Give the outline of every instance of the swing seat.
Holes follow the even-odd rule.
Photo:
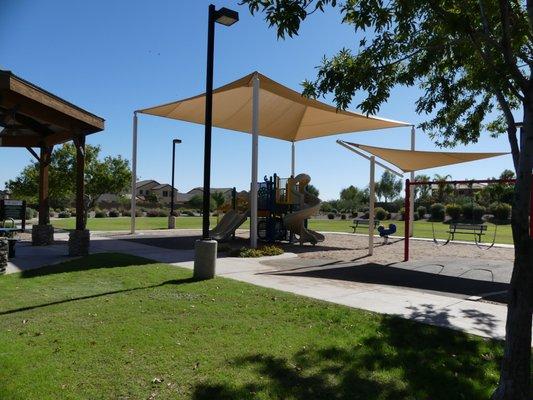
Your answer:
[[[472,234],[478,238],[478,242],[481,242],[481,237],[486,234],[487,229],[487,225],[483,224],[478,224],[456,223],[450,223],[450,230],[446,232],[450,235],[450,240],[453,241],[456,234],[464,234],[462,235]]]

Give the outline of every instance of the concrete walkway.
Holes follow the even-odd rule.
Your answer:
[[[326,278],[310,274],[295,274],[291,265],[300,260],[295,254],[287,253],[281,256],[254,259],[232,258],[218,258],[216,275],[261,286],[280,290],[351,307],[386,314],[396,315],[409,319],[438,326],[450,328],[490,338],[503,339],[505,334],[506,305],[481,301],[474,301],[468,297],[461,297],[385,284]],[[111,252],[124,253],[143,257],[191,269],[193,269],[194,250],[172,250],[120,239],[127,237],[123,235],[111,236],[94,235],[91,245],[91,253]],[[69,259],[66,255],[66,244],[57,244],[46,247],[33,247],[26,243],[20,243],[17,247],[17,257],[8,264],[7,272],[10,273],[65,261]],[[308,266],[306,271],[323,271],[323,266]],[[56,241],[66,241],[68,235],[60,233],[56,235]],[[357,269],[357,265],[344,265],[352,270]]]

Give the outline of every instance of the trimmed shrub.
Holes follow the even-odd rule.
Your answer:
[[[346,220],[347,217],[346,214],[341,214],[341,220]]]
[[[115,218],[120,216],[120,214],[118,210],[114,209],[110,211],[109,212],[108,216],[112,218]]]
[[[102,210],[95,210],[95,218],[106,218],[107,216],[106,212]]]
[[[123,210],[122,212],[122,216],[127,217],[131,217],[131,210]],[[135,214],[136,217],[142,217],[143,215],[143,214],[142,210],[136,209]]]
[[[436,204],[431,205],[430,210],[431,220],[434,221],[443,221],[445,217],[445,207],[443,204],[439,203],[434,203]]]
[[[273,256],[280,255],[284,253],[283,249],[277,246],[273,245],[266,245],[260,248],[261,253],[262,251],[263,256]]]
[[[65,210],[64,211],[60,211],[58,214],[58,218],[70,218],[71,216],[70,212]]]
[[[193,216],[195,215],[193,211],[191,210],[183,210],[182,213],[184,216]]]
[[[471,221],[478,222],[482,220],[483,215],[485,211],[484,207],[474,203],[475,204],[467,204],[462,207],[462,211],[464,220],[467,221]]]
[[[448,204],[445,209],[446,213],[453,221],[457,221],[460,219],[461,215],[461,206],[457,204]]]
[[[510,205],[505,203],[499,203],[495,202],[497,203],[492,203],[490,206],[490,213],[494,215],[494,219],[498,221],[506,221],[510,219],[511,215],[511,211],[512,209]]]
[[[379,220],[386,220],[388,215],[387,211],[381,207],[377,207],[374,211],[375,218]]]
[[[335,218],[335,214],[331,213],[328,213],[327,218],[331,220],[333,220]]]
[[[27,220],[32,219],[37,217],[38,213],[35,209],[28,207],[27,206],[25,217]]]
[[[159,215],[159,210],[155,209],[151,209],[146,212],[146,216],[149,217],[158,217]]]
[[[423,206],[419,206],[417,210],[418,218],[420,219],[424,219],[426,214],[427,214],[427,208]]]
[[[239,249],[233,250],[230,255],[235,257],[250,258],[255,258],[265,256],[273,256],[282,254],[285,252],[280,247],[273,245],[267,245],[256,249],[246,248],[248,247],[243,247]]]

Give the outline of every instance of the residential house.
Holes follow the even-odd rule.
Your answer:
[[[150,194],[153,188],[157,186],[160,186],[159,182],[158,182],[154,180],[141,180],[143,181],[138,181],[136,184],[136,196],[139,197],[143,197]]]
[[[165,204],[170,204],[171,202],[172,190],[172,186],[169,184],[159,184],[154,186],[149,189],[151,194],[155,195],[160,203]],[[174,189],[174,201],[177,203],[176,195],[178,194],[178,190]]]

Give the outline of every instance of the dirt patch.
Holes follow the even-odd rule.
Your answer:
[[[304,258],[323,258],[347,261],[363,260],[383,264],[395,263],[403,261],[404,251],[404,239],[390,239],[388,245],[383,245],[382,239],[375,238],[374,256],[368,256],[368,237],[357,235],[325,234],[325,241],[315,246],[307,245],[302,246],[296,245],[284,245],[286,251],[292,251]],[[432,241],[410,240],[410,260],[429,260],[437,258],[445,258],[451,255],[455,258],[468,258],[503,261],[512,261],[514,257],[514,249],[495,247],[488,250],[482,250],[472,244],[466,244],[450,243],[445,246],[437,246]]]

